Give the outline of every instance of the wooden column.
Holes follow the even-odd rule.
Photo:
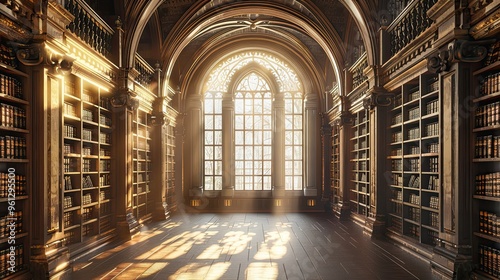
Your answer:
[[[273,197],[285,197],[285,149],[284,145],[275,145],[273,148],[273,172],[274,178],[273,193]],[[274,100],[273,105],[275,126],[274,127],[274,143],[285,143],[285,109],[284,94],[280,92],[274,95]]]
[[[166,124],[167,126],[166,108],[167,102],[164,97],[158,97],[153,104],[153,112],[149,121],[152,125],[151,138],[152,136],[152,145],[151,149],[154,155],[151,160],[152,167],[151,180],[151,193],[154,202],[153,219],[158,221],[167,219],[168,213],[166,202],[167,193],[166,176],[166,151],[165,142],[167,141],[166,136]]]
[[[304,150],[306,167],[305,168],[305,181],[304,196],[318,196],[318,170],[319,172],[318,163],[318,137],[319,133],[318,124],[318,97],[314,94],[307,94],[304,103],[304,112],[305,118],[304,123],[305,127],[304,131],[305,135],[305,152]]]
[[[222,166],[222,191],[221,193],[222,197],[234,197],[234,145],[226,145],[228,144],[222,146]],[[223,138],[222,143],[234,143],[234,105],[233,94],[225,93],[223,97],[222,104],[222,136]]]

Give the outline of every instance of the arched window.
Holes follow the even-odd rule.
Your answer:
[[[238,85],[236,89],[234,101],[235,105],[234,107],[235,117],[234,125],[235,129],[235,190],[271,190],[272,184],[271,180],[272,152],[272,99],[270,87],[264,79],[255,73],[251,73],[244,78]]]
[[[203,126],[204,138],[204,171],[203,178],[205,190],[220,190],[230,183],[236,191],[260,191],[270,190],[277,185],[286,190],[302,190],[304,185],[303,126],[304,102],[300,83],[295,72],[284,63],[272,55],[256,52],[250,52],[236,55],[219,64],[209,77],[204,95],[204,122]],[[232,78],[236,73],[245,73],[242,77]],[[232,113],[224,113],[228,107]],[[232,121],[223,120],[223,115]],[[228,156],[229,152],[235,155]],[[236,79],[236,84],[231,83]]]

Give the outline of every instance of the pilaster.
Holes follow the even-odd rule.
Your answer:
[[[222,189],[221,196],[230,198],[234,196],[234,175],[234,145],[223,145],[222,148],[223,149],[222,154],[223,157],[222,162],[223,166],[222,183]],[[222,131],[223,143],[234,143],[234,105],[233,94],[225,93],[223,97],[222,104]]]
[[[285,197],[285,149],[284,145],[278,145],[273,148],[274,156],[274,160],[273,164],[274,166],[273,173],[274,171],[274,176],[273,197]],[[275,143],[285,143],[285,106],[284,97],[283,93],[276,93],[274,96],[274,102],[273,102],[275,118],[275,128],[274,135]]]
[[[304,123],[305,127],[304,131],[305,135],[305,161],[306,165],[304,195],[307,197],[318,196],[318,179],[320,175],[318,165],[318,137],[319,133],[318,122],[318,113],[319,115],[318,106],[319,102],[316,94],[307,94],[304,103],[304,112],[305,118]]]

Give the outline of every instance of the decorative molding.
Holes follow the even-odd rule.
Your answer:
[[[476,39],[488,37],[494,33],[498,32],[500,28],[500,7],[495,10],[497,11],[492,13],[488,16],[483,19],[475,25],[470,29],[469,34]]]
[[[462,40],[455,40],[448,45],[448,48],[430,56],[427,60],[427,67],[430,72],[436,73],[440,73],[449,70],[450,64],[454,62],[478,62],[482,60],[486,57],[488,51],[487,46],[493,43],[495,40],[472,41]]]
[[[354,116],[350,113],[346,111],[345,111],[341,113],[340,118],[335,121],[339,120],[338,121],[338,124],[339,126],[350,125],[352,124],[354,120]]]
[[[32,32],[27,28],[22,26],[18,23],[14,21],[6,16],[0,12],[0,34],[5,37],[11,40],[23,43],[28,43],[33,37]]]
[[[66,74],[71,72],[75,58],[66,55],[53,52],[46,50],[45,59],[45,61],[46,65],[50,66],[54,72],[54,73],[61,74]]]

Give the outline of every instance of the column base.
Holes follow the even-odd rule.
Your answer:
[[[117,216],[117,235],[119,239],[125,240],[129,240],[140,231],[140,225],[133,215],[132,213],[128,213],[126,216],[122,215]]]
[[[193,187],[190,189],[189,190],[189,196],[192,197],[199,197],[203,196],[203,187],[201,186],[199,187]]]
[[[275,198],[280,198],[285,197],[285,189],[281,187],[273,187],[272,192],[272,197]]]
[[[459,248],[447,248],[450,246],[438,246],[433,249],[433,253],[431,261],[431,268],[433,279],[471,279],[471,274],[474,268],[474,267],[470,250],[471,250],[470,246]]]
[[[386,225],[384,216],[376,216],[375,220],[368,218],[366,224],[367,222],[367,227],[371,229],[371,237],[374,238],[380,238],[384,237]]]
[[[155,208],[152,214],[153,216],[153,220],[156,221],[163,221],[169,218],[169,215],[168,206],[166,202],[156,202],[155,204]]]
[[[319,195],[317,193],[317,188],[312,186],[308,186],[304,188],[304,196],[315,196]]]
[[[230,198],[234,197],[234,187],[225,187],[227,188],[223,188],[221,192],[221,196],[224,198]]]
[[[70,264],[70,255],[67,247],[62,247],[57,249],[47,248],[44,246],[34,246],[30,249],[32,250],[32,255],[30,261],[30,271],[32,279],[71,279],[72,268]]]

